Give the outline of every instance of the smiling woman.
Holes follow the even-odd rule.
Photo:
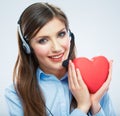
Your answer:
[[[32,40],[31,38],[30,45],[31,47],[34,52],[34,53],[38,60],[40,68],[45,72],[48,74],[53,74],[57,77],[60,76],[60,77],[64,75],[66,71],[64,67],[63,69],[62,62],[67,59],[69,53],[70,43],[70,39],[69,34],[67,28],[66,28],[64,23],[62,22],[57,18],[54,18],[46,24],[37,34]],[[53,27],[55,28],[52,28]]]
[[[40,3],[35,3],[27,7],[22,14],[18,22],[18,41],[19,51],[13,73],[13,84],[8,87],[5,92],[6,101],[9,107],[9,112],[11,116],[16,115],[23,116],[44,116],[48,115],[55,116],[79,116],[77,115],[84,116],[90,115],[105,116],[115,116],[114,110],[112,105],[111,100],[107,91],[110,83],[111,77],[112,62],[109,62],[110,66],[108,78],[97,92],[93,94],[89,93],[88,89],[83,80],[79,70],[75,68],[75,67],[72,61],[76,56],[75,56],[74,36],[69,30],[69,25],[68,20],[65,14],[61,9],[56,6],[52,5],[53,4],[38,2]],[[69,59],[67,68],[63,66],[63,62]]]

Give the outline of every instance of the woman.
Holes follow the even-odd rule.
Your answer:
[[[110,61],[110,69],[108,78],[101,88],[94,94],[90,94],[87,87],[83,81],[79,70],[75,69],[74,65],[72,61],[75,57],[74,35],[70,32],[68,20],[66,16],[63,11],[59,8],[53,5],[46,3],[34,3],[24,10],[18,22],[18,41],[19,51],[17,60],[14,68],[13,77],[13,85],[6,89],[6,95],[5,93],[6,98],[9,108],[9,112],[11,116],[15,115],[20,116],[44,116],[48,115],[55,116],[84,116],[88,115],[105,116],[115,116],[114,111],[112,107],[111,101],[107,92],[111,79],[112,61]],[[68,67],[64,67],[67,65],[66,63],[68,60]]]

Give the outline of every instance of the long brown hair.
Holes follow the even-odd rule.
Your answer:
[[[19,33],[18,34],[18,46],[19,51],[16,63],[14,68],[13,75],[13,82],[17,93],[21,101],[23,107],[24,115],[25,116],[46,116],[46,110],[44,97],[40,87],[40,85],[38,85],[36,75],[36,70],[38,67],[38,62],[34,54],[35,53],[27,54],[26,54],[23,48]],[[23,36],[29,45],[30,40],[37,34],[37,33],[43,26],[55,17],[57,18],[65,24],[67,30],[69,29],[69,25],[68,20],[66,16],[62,10],[61,12],[61,9],[53,5],[46,3],[34,3],[25,9],[21,16],[19,20],[19,22]],[[75,58],[75,52],[73,51],[71,59]]]

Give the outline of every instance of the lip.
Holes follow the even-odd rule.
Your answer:
[[[62,61],[64,54],[65,53],[62,53],[60,54],[49,56],[50,59],[55,62],[59,62]]]

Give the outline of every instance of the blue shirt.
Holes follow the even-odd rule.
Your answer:
[[[68,79],[67,72],[59,81],[54,75],[46,74],[43,72],[38,68],[36,72],[38,83],[41,87],[45,97],[46,105],[46,109],[48,113],[48,116],[51,116],[50,112],[55,116],[87,116],[86,114],[79,109],[73,109],[72,113],[71,111],[70,113],[70,105],[72,97],[72,95],[68,87]],[[13,85],[10,85],[5,91],[5,95],[6,101],[8,105],[8,109],[10,116],[22,116],[24,115],[23,110],[20,99],[18,97],[15,90]],[[103,97],[100,102],[101,106],[101,107],[100,111],[94,116],[116,116],[109,96],[107,92]],[[92,116],[90,112],[89,111],[88,116]]]

